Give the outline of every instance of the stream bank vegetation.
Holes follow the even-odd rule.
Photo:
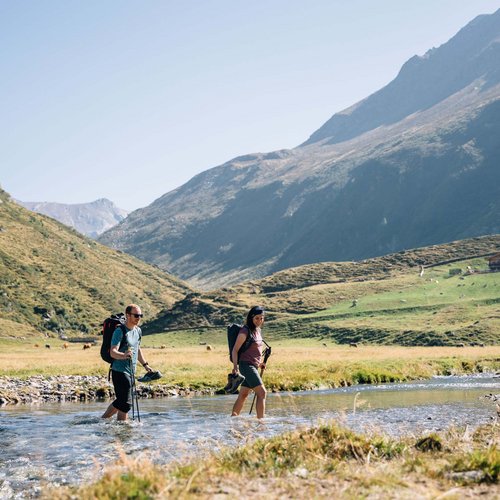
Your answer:
[[[356,347],[324,343],[314,339],[292,339],[273,342],[273,354],[269,360],[264,374],[266,386],[272,392],[330,388],[362,384],[397,382],[425,379],[438,375],[457,375],[481,373],[495,373],[500,371],[500,346],[476,347],[413,347],[360,345]],[[194,343],[204,335],[193,336],[192,332],[153,335],[144,339],[144,355],[154,369],[162,372],[163,378],[148,385],[147,397],[155,396],[154,388],[167,386],[216,393],[225,385],[230,366],[224,332],[220,330],[219,341],[211,344],[209,351],[205,341]],[[108,365],[101,360],[97,345],[85,350],[81,344],[69,344],[65,349],[63,343],[51,342],[50,350],[40,343],[38,347],[15,341],[1,343],[5,348],[0,351],[0,377],[12,377],[16,378],[94,375],[99,375],[103,390],[99,393],[107,393],[109,385],[107,381]],[[138,366],[138,374],[142,373],[142,368]]]
[[[357,434],[334,423],[325,423],[312,428],[305,428],[270,438],[262,439],[196,459],[159,466],[146,454],[132,459],[123,453],[116,463],[107,467],[99,480],[92,484],[76,487],[50,488],[45,491],[45,498],[58,499],[97,499],[228,498],[254,498],[258,495],[267,498],[423,498],[499,498],[500,438],[498,421],[472,430],[465,428],[452,428],[439,433],[392,438],[382,435]]]

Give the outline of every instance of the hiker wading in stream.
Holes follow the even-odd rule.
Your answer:
[[[250,392],[253,390],[256,396],[256,406],[257,418],[261,419],[264,417],[265,409],[266,390],[258,371],[259,368],[264,369],[265,365],[262,361],[263,348],[264,344],[261,333],[261,329],[264,322],[264,309],[259,306],[255,306],[250,309],[244,326],[239,333],[232,351],[233,369],[232,374],[240,374],[246,378],[241,385],[238,397],[233,407],[232,416],[239,415],[246,400]],[[245,342],[248,335],[251,335],[252,341],[249,347],[238,356],[239,351]]]
[[[143,315],[139,306],[135,304],[130,304],[125,310],[126,318],[125,326],[126,328],[126,342],[122,343],[122,339],[124,332],[121,327],[117,327],[114,332],[111,342],[110,354],[113,359],[111,370],[112,380],[115,392],[116,398],[110,405],[102,416],[102,418],[110,418],[117,413],[117,420],[123,421],[127,419],[128,413],[132,407],[133,401],[132,389],[137,359],[148,372],[152,371],[142,354],[140,346],[140,341],[142,334],[138,324]]]

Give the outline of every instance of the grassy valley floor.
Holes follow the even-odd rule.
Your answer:
[[[354,384],[396,382],[429,378],[435,375],[465,374],[500,371],[500,346],[472,347],[415,347],[362,345],[355,347],[323,342],[316,339],[292,339],[272,342],[273,352],[264,375],[265,386],[271,391],[289,391],[346,386]],[[195,335],[191,332],[166,333],[148,336],[144,339],[144,354],[152,367],[162,372],[163,378],[149,385],[147,396],[155,395],[155,386],[160,396],[166,392],[158,390],[166,386],[176,389],[182,388],[207,393],[215,393],[225,385],[231,366],[229,362],[224,331],[208,330]],[[27,344],[20,341],[11,340],[2,342],[0,353],[0,377],[7,377],[21,380],[29,377],[98,376],[94,391],[101,388],[100,394],[110,393],[107,379],[108,365],[101,360],[98,345],[84,350],[82,344],[71,343],[65,348],[63,342],[51,341],[49,350],[42,344]],[[4,395],[0,385],[0,398]],[[143,372],[139,366],[138,375]]]

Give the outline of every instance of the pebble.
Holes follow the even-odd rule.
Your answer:
[[[471,471],[455,472],[449,473],[447,476],[451,479],[456,481],[457,480],[467,482],[477,483],[481,482],[484,478],[484,472],[481,470],[469,470]]]

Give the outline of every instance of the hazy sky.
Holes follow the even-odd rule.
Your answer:
[[[445,42],[477,15],[491,13],[500,7],[500,0],[143,0],[0,0],[0,185],[14,197],[24,201],[89,202],[105,196],[127,211],[147,205],[158,197],[188,181],[193,175],[243,154],[295,147],[305,140],[331,116],[372,93],[393,79],[405,61]]]

